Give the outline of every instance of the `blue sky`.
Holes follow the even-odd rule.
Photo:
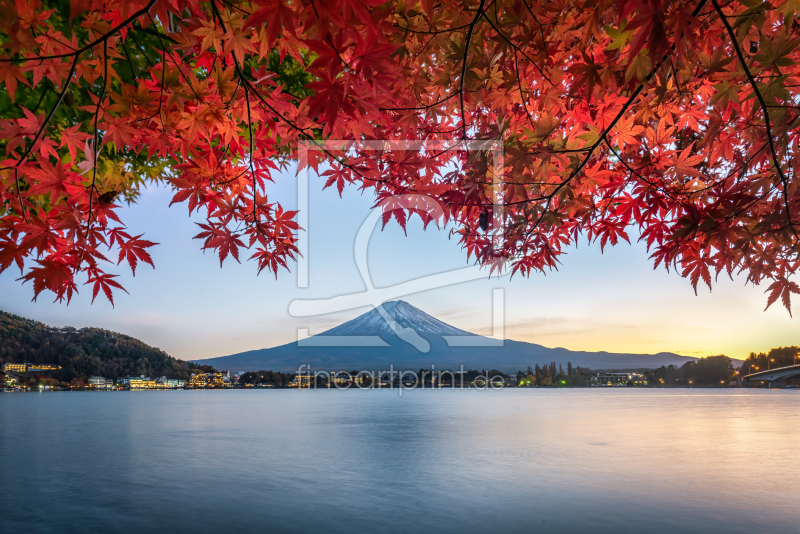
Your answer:
[[[364,284],[356,267],[353,250],[356,233],[369,214],[374,198],[347,187],[341,200],[334,189],[321,190],[323,181],[311,174],[309,208],[309,287],[298,289],[296,271],[280,273],[277,278],[266,272],[257,277],[255,263],[228,260],[221,269],[216,254],[201,251],[201,241],[191,239],[198,231],[184,204],[168,207],[172,194],[164,187],[150,187],[135,206],[120,211],[130,231],[161,244],[151,249],[156,269],[141,265],[135,278],[119,266],[120,280],[131,295],[117,292],[114,308],[100,296],[93,306],[88,285],[69,305],[53,303],[50,295],[43,293],[35,303],[31,286],[17,283],[18,271],[8,270],[0,276],[0,309],[57,326],[95,326],[132,335],[181,359],[201,359],[283,344],[297,339],[297,328],[307,328],[312,335],[368,311],[368,307],[314,317],[292,317],[288,310],[292,300],[317,299],[364,291]],[[523,277],[490,277],[400,297],[424,311],[459,328],[487,335],[491,333],[492,289],[504,288],[505,337],[568,349],[651,353],[667,351],[688,355],[726,354],[743,359],[750,351],[764,351],[780,345],[800,344],[800,322],[777,305],[765,312],[764,287],[745,286],[743,278],[721,279],[712,292],[702,286],[697,297],[687,280],[661,269],[654,271],[645,248],[639,244],[608,247],[602,255],[599,246],[583,243],[563,257],[559,271]],[[369,268],[375,287],[385,287],[469,265],[455,238],[431,226],[425,231],[417,217],[408,226],[408,237],[395,222],[373,232],[368,253]],[[277,178],[272,194],[288,208],[296,207],[296,178],[292,170]]]

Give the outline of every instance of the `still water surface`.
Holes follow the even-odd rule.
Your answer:
[[[397,532],[420,531],[455,532],[796,532],[800,531],[800,391],[670,389],[666,390],[593,389],[482,391],[387,391],[264,391],[66,392],[0,394],[0,522],[5,532],[256,531]]]

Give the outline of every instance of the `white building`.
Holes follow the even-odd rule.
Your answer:
[[[103,377],[97,376],[90,376],[89,379],[89,383],[91,387],[98,389],[108,389],[114,387],[114,381],[111,379],[107,379]]]
[[[156,387],[160,388],[169,389],[182,389],[185,385],[185,381],[177,379],[169,379],[164,376],[156,379]]]
[[[642,374],[627,372],[601,372],[591,378],[592,385],[603,386],[625,386],[630,382],[635,385],[647,385]]]

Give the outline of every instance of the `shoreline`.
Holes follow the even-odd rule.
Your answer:
[[[642,390],[671,389],[716,389],[721,390],[728,389],[732,390],[741,389],[776,390],[800,390],[799,386],[774,387],[737,385],[733,386],[705,385],[660,385],[658,386],[543,386],[520,387],[516,386],[488,387],[465,386],[419,387],[332,387],[302,388],[282,386],[264,387],[191,388],[174,388],[103,389],[79,388],[17,389],[0,389],[0,393],[39,393],[62,392],[86,392],[101,393],[124,392],[166,392],[189,391],[242,391],[265,390],[314,391],[338,391],[358,390],[362,391],[395,390],[409,391],[414,390],[504,390],[508,389],[521,390],[535,389],[550,390],[567,390],[588,389],[621,390],[635,389]]]

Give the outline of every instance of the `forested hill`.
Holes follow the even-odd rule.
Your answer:
[[[110,378],[144,375],[148,376],[186,379],[199,369],[204,370],[208,367],[176,359],[159,349],[147,345],[141,341],[129,336],[97,328],[76,329],[71,327],[57,328],[35,321],[0,311],[0,362],[52,364],[59,365],[64,369],[51,375],[60,381],[68,382],[74,379],[83,380],[94,375]]]

